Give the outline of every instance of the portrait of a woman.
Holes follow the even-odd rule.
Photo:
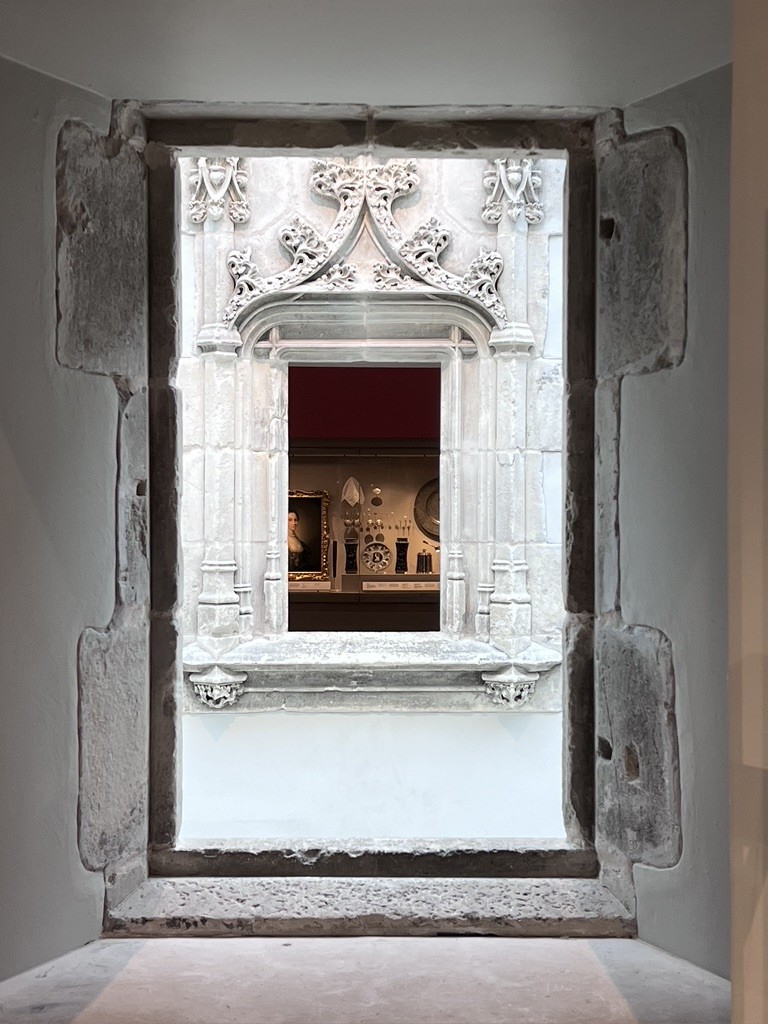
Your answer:
[[[298,533],[300,521],[300,516],[296,508],[290,507],[288,514],[288,567],[290,572],[298,572],[311,570],[313,566],[312,553],[310,548],[301,538]]]
[[[287,536],[288,574],[289,581],[310,580],[325,580],[329,579],[328,560],[329,534],[329,495],[327,491],[306,491],[290,490],[288,495]]]

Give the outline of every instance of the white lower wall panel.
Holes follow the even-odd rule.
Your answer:
[[[562,811],[562,716],[558,714],[294,714],[251,714],[183,715],[183,809],[181,839],[354,838],[563,838]]]

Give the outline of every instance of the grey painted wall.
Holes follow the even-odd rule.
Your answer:
[[[625,621],[660,628],[672,640],[677,688],[677,711],[681,766],[683,849],[679,865],[669,870],[635,867],[640,937],[722,975],[728,974],[729,922],[726,660],[726,431],[730,70],[727,66],[630,107],[624,112],[627,134],[665,125],[677,127],[685,136],[689,165],[689,315],[686,354],[680,367],[650,375],[625,378],[622,388],[621,471],[619,505],[621,541],[621,603]]]
[[[77,639],[85,625],[107,623],[114,603],[114,521],[116,394],[112,381],[60,368],[55,359],[55,154],[57,133],[64,118],[79,117],[106,128],[110,104],[98,97],[8,61],[0,60],[0,165],[3,169],[0,262],[0,335],[4,354],[0,385],[0,535],[3,541],[0,580],[0,648],[2,652],[2,713],[0,717],[0,903],[1,910],[0,979],[96,938],[101,928],[103,880],[81,867],[77,844],[78,747],[77,732]]]

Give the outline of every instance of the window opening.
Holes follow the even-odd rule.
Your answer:
[[[182,152],[178,159],[180,355],[174,383],[182,396],[181,573],[183,584],[183,838],[562,837],[562,483],[565,157],[562,153],[378,160],[370,154],[326,158]],[[397,564],[397,547],[379,541],[373,501],[385,488],[361,467],[382,436],[358,436],[358,472],[339,471],[326,488],[308,475],[319,443],[300,422],[302,404],[290,398],[300,376],[339,373],[429,372],[439,383],[439,438],[432,451],[388,452],[390,460],[435,459],[418,490],[438,479],[437,599],[423,602],[439,617],[423,628],[365,629],[301,620],[321,579],[300,578],[333,569],[333,547],[323,541],[323,491],[328,491],[328,539],[337,541],[335,582],[343,560],[337,504],[352,477],[364,494],[349,529],[356,529],[357,589],[422,574],[412,560],[427,548],[409,542],[406,511],[407,574],[359,572],[364,547],[384,543]],[[319,561],[301,569],[302,546],[288,540],[301,518],[300,497],[318,522]],[[499,801],[487,778],[509,779],[510,800]],[[357,419],[370,420],[375,403],[368,399]],[[421,497],[434,516],[434,494]],[[349,404],[336,400],[327,418]]]
[[[439,454],[440,416],[440,369],[427,367],[294,366],[289,369],[288,400],[289,448],[288,547],[289,610],[288,629],[303,631],[440,631]]]

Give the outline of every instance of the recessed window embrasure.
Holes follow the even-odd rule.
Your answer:
[[[561,513],[563,306],[564,155],[501,154],[497,159],[442,158],[397,159],[182,155],[177,160],[181,350],[175,383],[182,395],[182,548],[185,705],[187,713],[233,711],[560,711],[563,612]]]

